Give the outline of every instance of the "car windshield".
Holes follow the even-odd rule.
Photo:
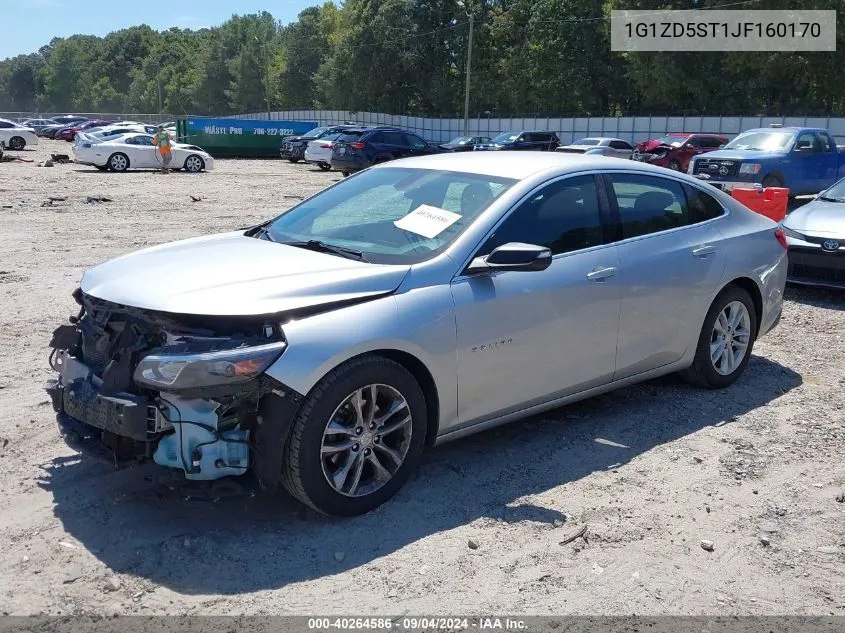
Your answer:
[[[457,145],[465,144],[471,141],[471,137],[458,137],[451,139],[448,144]]]
[[[330,245],[360,251],[368,262],[380,264],[412,264],[422,262],[441,253],[500,195],[517,181],[513,179],[449,171],[387,167],[369,170],[343,181],[294,207],[267,225],[265,235],[274,242],[306,242],[314,240]]]
[[[320,127],[312,129],[302,136],[306,137],[313,138],[318,138],[322,135],[329,131],[329,128],[325,127]]]
[[[595,146],[599,145],[600,140],[593,138],[584,138],[574,142],[573,145],[591,146]]]
[[[510,142],[514,141],[518,138],[520,133],[516,132],[505,132],[493,138],[493,142],[498,143]]]
[[[819,198],[823,200],[833,200],[839,202],[845,201],[845,178],[836,183],[831,187],[820,194]]]
[[[658,139],[657,140],[661,143],[675,147],[679,147],[690,137],[684,136],[665,136]]]
[[[742,134],[738,136],[727,144],[724,149],[752,150],[773,152],[784,150],[794,141],[794,134],[790,132],[780,132],[756,131]]]

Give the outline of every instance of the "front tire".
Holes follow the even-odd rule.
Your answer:
[[[720,389],[729,386],[742,375],[750,359],[757,334],[756,308],[749,294],[742,288],[731,285],[724,289],[716,298],[707,313],[699,338],[693,364],[681,374],[684,379],[695,385],[712,389]]]
[[[299,160],[298,158],[289,158],[287,159],[290,163],[295,164],[300,161]]]
[[[330,165],[326,163],[319,163],[318,166],[321,170],[326,171],[332,170],[331,169],[331,165]]]
[[[185,159],[184,168],[187,172],[192,173],[198,173],[204,170],[205,166],[203,159],[200,156],[192,154]]]
[[[24,149],[26,145],[26,141],[22,137],[16,136],[10,139],[9,142],[8,149],[16,151],[20,151]]]
[[[768,175],[763,179],[762,184],[763,188],[771,188],[769,187],[781,188],[783,187],[783,183],[781,179],[776,175]]]
[[[670,160],[667,166],[670,170],[681,172],[681,164],[677,159],[673,159],[671,160]]]
[[[125,172],[129,167],[129,158],[124,154],[120,153],[116,153],[111,155],[108,161],[108,165],[109,169],[115,172]]]
[[[352,360],[331,371],[310,392],[293,423],[283,465],[282,484],[294,497],[321,513],[338,516],[352,516],[369,512],[391,498],[405,482],[417,465],[423,449],[427,427],[426,402],[421,388],[410,372],[401,365],[384,357],[368,355]]]

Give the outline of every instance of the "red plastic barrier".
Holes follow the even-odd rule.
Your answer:
[[[734,188],[731,192],[732,197],[740,202],[750,209],[777,222],[782,221],[786,216],[789,197],[789,188],[771,187],[762,190],[747,188]]]

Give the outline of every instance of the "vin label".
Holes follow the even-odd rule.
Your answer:
[[[613,10],[611,14],[611,51],[715,52],[724,51],[756,51],[779,52],[804,51],[836,51],[836,10],[770,10],[748,11],[726,10]]]

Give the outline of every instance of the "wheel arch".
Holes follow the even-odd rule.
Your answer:
[[[426,401],[427,415],[426,445],[433,445],[439,430],[439,422],[440,406],[438,390],[433,376],[426,365],[417,357],[408,352],[396,349],[378,349],[368,353],[388,358],[401,365],[411,373],[422,389]]]
[[[756,332],[759,334],[762,322],[763,314],[763,297],[762,292],[757,282],[748,277],[737,277],[725,283],[716,296],[722,293],[726,289],[731,286],[736,286],[746,291],[751,297],[755,310]]]
[[[408,370],[423,390],[427,411],[426,445],[433,445],[439,432],[440,418],[440,397],[436,382],[431,372],[424,362],[417,356],[408,351],[395,348],[382,347],[361,351],[321,370],[319,378],[313,381],[311,388],[303,395],[307,397],[317,386],[323,378],[342,366],[368,356],[377,356],[391,360]]]
[[[782,173],[777,169],[773,169],[766,172],[763,176],[760,182],[762,183],[767,178],[772,177],[777,178],[780,182],[782,186],[786,187],[786,180]]]

